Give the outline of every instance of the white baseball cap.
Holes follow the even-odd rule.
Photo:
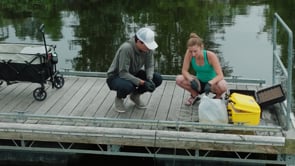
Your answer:
[[[153,50],[157,48],[158,46],[159,45],[155,42],[154,38],[155,34],[151,29],[147,28],[140,28],[136,33],[136,35],[139,40],[143,42],[148,49]]]

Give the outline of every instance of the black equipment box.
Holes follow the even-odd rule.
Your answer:
[[[283,90],[281,85],[279,84],[268,88],[267,88],[257,91],[256,95],[257,97],[257,99],[256,99],[260,106],[262,107],[270,105],[284,101],[286,99],[285,94]]]
[[[253,90],[247,90],[233,89],[229,89],[229,97],[233,92],[251,96],[252,96],[260,106],[260,107],[264,107],[270,105],[284,101],[286,99],[285,94],[282,88],[281,84],[279,84],[263,89],[257,91]]]

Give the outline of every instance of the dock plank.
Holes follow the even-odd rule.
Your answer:
[[[37,104],[41,107],[40,108],[36,110],[38,111],[35,113],[40,114],[48,114],[53,107],[57,107],[57,105],[64,105],[61,103],[65,103],[64,99],[69,97],[64,97],[64,95],[70,91],[72,91],[73,84],[76,83],[79,78],[69,78],[65,80],[65,84],[63,88],[57,90],[55,89],[49,89],[50,95],[48,95],[45,101],[46,102],[41,102]],[[52,112],[51,114],[53,114]]]
[[[79,105],[80,101],[86,96],[89,90],[95,82],[97,80],[94,78],[90,78],[85,81],[84,80],[78,85],[76,85],[78,91],[73,91],[73,95],[74,94],[72,98],[70,98],[70,100],[66,102],[65,106],[62,108],[58,114],[58,115],[63,116],[69,116],[76,106]],[[82,86],[79,86],[80,85]]]
[[[85,83],[86,81],[86,79],[77,79],[77,81],[72,85],[70,90],[69,90],[61,96],[60,100],[49,109],[47,113],[49,115],[58,115],[61,111],[73,97]]]
[[[32,84],[34,86],[30,87],[32,88],[32,91],[27,93],[29,94],[25,97],[22,97],[20,98],[21,102],[14,108],[16,112],[22,112],[27,113],[30,106],[31,105],[35,102],[35,100],[33,96],[33,92],[36,88],[40,87],[40,85]],[[45,86],[45,91],[47,92],[49,87],[46,83],[44,86]]]
[[[178,121],[187,121],[185,122],[190,121],[188,122],[192,121],[193,117],[194,114],[192,113],[197,112],[198,103],[197,103],[194,105],[188,106],[184,104],[187,99],[190,95],[187,91],[185,91],[183,97],[184,95],[182,102],[182,104],[180,106],[180,111],[178,115]]]
[[[12,101],[24,91],[30,84],[22,83],[17,83],[15,84],[14,84],[7,86],[7,89],[5,89],[2,91],[1,91],[0,104],[3,108],[1,110],[4,112],[10,112],[7,107],[4,106],[9,106],[11,102]]]
[[[86,114],[84,114],[85,116],[100,117],[106,117],[106,115],[109,111],[111,108],[115,98],[115,92],[109,90],[109,89],[106,83],[104,83],[102,87],[98,93],[98,94],[91,104],[87,110]]]
[[[2,107],[3,110],[5,110],[5,112],[24,112],[25,108],[23,107],[26,106],[35,100],[33,96],[33,92],[34,90],[37,86],[34,84],[28,84],[28,86],[23,87],[24,89],[19,92],[19,96],[18,94],[14,99],[13,98],[14,102],[9,102],[3,106]]]
[[[42,115],[46,115],[50,108],[51,108],[61,100],[61,96],[65,93],[71,89],[72,84],[77,81],[78,78],[74,77],[66,77],[65,79],[65,83],[62,89],[54,89],[48,88],[47,93],[48,93],[47,97],[44,101],[38,102],[40,101],[35,101],[31,104],[29,106],[26,111],[26,113],[31,114]],[[38,120],[28,120],[27,123],[38,123]]]
[[[167,115],[167,120],[178,121],[178,117],[181,109],[181,107],[183,104],[183,102],[184,90],[178,86],[176,86],[173,93],[171,104],[169,110],[168,117]]]
[[[146,110],[146,108],[142,109],[135,107],[131,114],[130,119],[142,119]],[[141,95],[140,99],[145,103],[147,108],[151,106],[150,105],[151,93],[147,92],[148,93],[143,93],[145,94]],[[131,104],[135,104],[131,101],[129,101],[133,103]]]
[[[168,111],[169,111],[172,100],[173,94],[175,87],[175,83],[174,83],[170,81],[166,81],[168,82],[166,83],[163,95],[161,99],[161,101],[159,105],[158,110],[162,110],[160,111],[158,111],[155,118],[157,120],[167,120]]]
[[[10,86],[5,85],[5,84],[3,81],[2,84],[0,87],[1,87],[1,90],[0,93],[1,91],[0,96],[0,103],[3,103],[3,99],[5,99],[8,93],[9,95],[14,89],[18,87],[16,84],[8,85]]]
[[[156,89],[152,94],[151,99],[149,105],[149,106],[146,110],[144,114],[143,119],[155,120],[156,119],[156,115],[158,110],[158,107],[161,102],[163,95],[164,91],[167,81],[163,81],[161,86]]]
[[[93,85],[86,94],[81,100],[79,104],[75,107],[70,115],[71,116],[82,116],[84,113],[86,116],[86,113],[85,113],[91,103],[93,103],[93,102],[97,104],[97,101],[95,99],[96,96],[99,96],[99,93],[98,93],[103,86],[104,79],[96,79],[95,83]]]

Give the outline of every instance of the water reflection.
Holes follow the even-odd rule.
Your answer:
[[[214,33],[217,37],[216,42],[221,44],[219,48],[221,50],[222,54],[228,61],[233,70],[232,75],[240,76],[244,77],[253,78],[265,79],[269,83],[271,82],[272,74],[272,43],[269,39],[269,33],[262,31],[265,26],[265,18],[262,13],[268,8],[266,5],[261,5],[259,6],[255,6],[248,8],[247,15],[237,15],[234,20],[234,26],[224,26],[224,33]]]
[[[90,1],[76,0],[55,0],[33,1],[29,4],[20,0],[13,1],[0,1],[0,40],[8,42],[42,42],[41,37],[38,33],[37,29],[42,22],[46,25],[45,30],[48,42],[56,44],[59,55],[59,61],[58,68],[63,69],[81,71],[106,71],[119,45],[133,35],[137,28],[148,25],[157,32],[156,40],[160,47],[156,51],[156,69],[163,74],[176,74],[180,73],[184,53],[188,36],[193,31],[199,34],[205,41],[206,48],[212,50],[218,54],[226,76],[235,75],[246,77],[251,77],[269,80],[271,76],[271,43],[270,39],[273,13],[278,12],[291,27],[295,27],[290,16],[295,14],[288,11],[294,11],[295,1],[287,0],[282,3],[272,0],[268,1],[258,0],[249,2],[245,1],[223,0],[216,1],[200,0],[193,0],[177,1],[163,0],[159,1],[153,0],[138,1],[134,0],[115,1],[99,0]],[[282,59],[288,59],[284,55]],[[278,41],[283,43],[284,39]]]

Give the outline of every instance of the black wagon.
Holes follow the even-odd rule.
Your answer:
[[[63,87],[64,83],[64,79],[57,69],[56,64],[58,63],[58,59],[56,51],[55,52],[56,46],[54,45],[47,45],[46,43],[44,31],[44,24],[42,24],[39,29],[43,39],[43,44],[21,43],[0,43],[0,86],[5,82],[9,85],[20,82],[25,82],[38,83],[42,86],[37,88],[33,91],[33,96],[37,101],[42,101],[48,96],[45,89],[45,85],[48,81],[52,84],[52,88],[56,88],[59,89]]]

